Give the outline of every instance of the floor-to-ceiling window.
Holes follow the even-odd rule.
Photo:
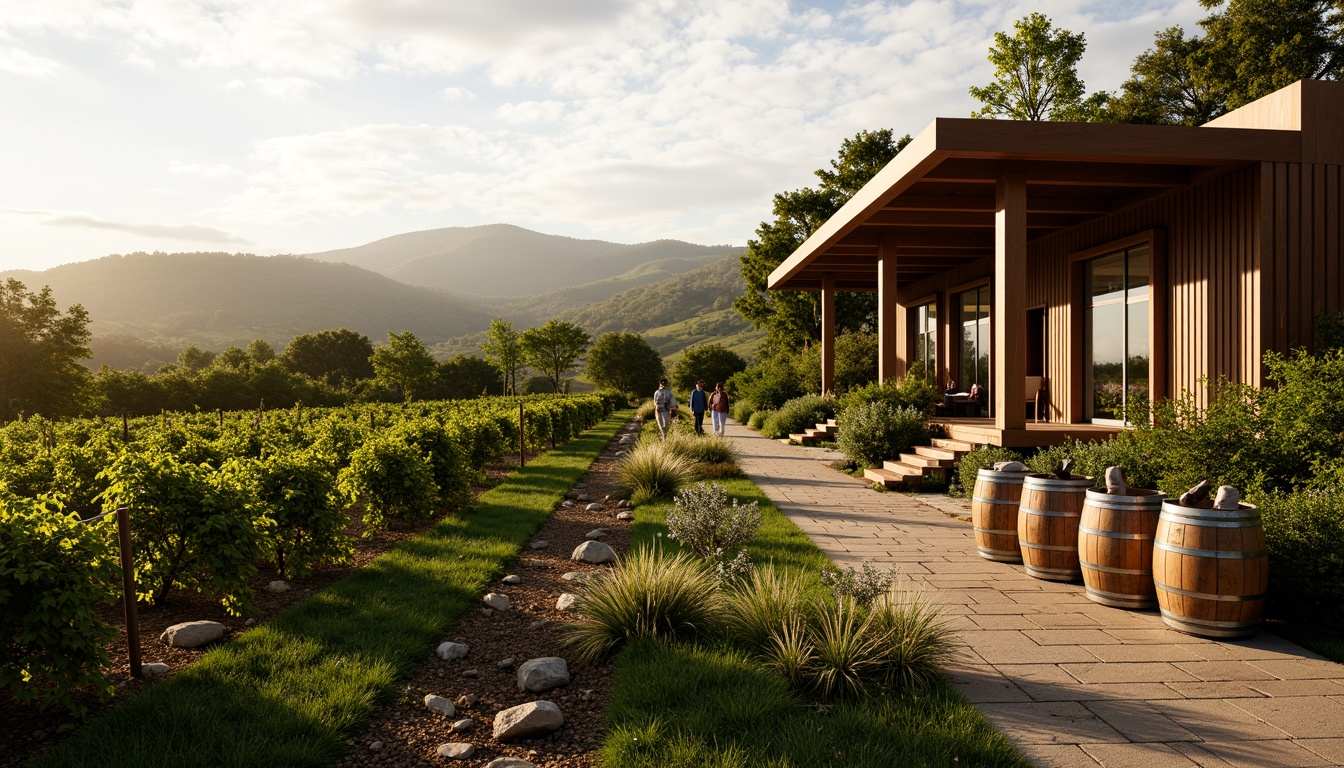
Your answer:
[[[961,332],[960,364],[957,376],[957,388],[962,391],[969,391],[972,385],[977,383],[989,389],[990,379],[990,287],[986,285],[959,294],[959,309]]]
[[[915,353],[910,368],[911,372],[932,380],[937,380],[937,314],[936,303],[931,302],[915,308]]]
[[[1150,251],[1146,244],[1102,256],[1086,262],[1084,272],[1085,300],[1084,315],[1085,410],[1087,418],[1096,421],[1130,421],[1145,410],[1149,400],[1149,273]]]

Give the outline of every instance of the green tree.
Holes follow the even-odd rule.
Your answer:
[[[78,361],[90,355],[87,312],[78,304],[72,306],[63,314],[57,307],[49,286],[34,294],[20,281],[10,278],[0,288],[0,421],[7,421],[24,412],[56,416],[70,415],[81,410],[86,386],[92,376]]]
[[[527,330],[519,336],[518,343],[523,362],[544,375],[550,380],[556,392],[563,392],[562,377],[574,367],[590,344],[591,338],[583,329],[572,323],[553,319],[541,326]]]
[[[697,381],[702,380],[706,383],[706,389],[711,390],[716,383],[725,383],[735,374],[746,369],[747,363],[740,355],[718,344],[709,344],[690,348],[684,351],[672,370],[670,379],[674,388],[685,391],[693,389]]]
[[[373,353],[372,362],[378,380],[386,386],[400,393],[404,401],[409,401],[418,393],[432,386],[436,368],[436,363],[424,344],[410,331],[405,331],[401,334],[388,333],[389,340],[387,345],[376,348]]]
[[[236,370],[242,370],[247,368],[251,364],[251,359],[244,350],[236,346],[230,346],[218,354],[214,359],[212,363],[213,366]]]
[[[1227,85],[1226,109],[1234,109],[1301,79],[1339,79],[1344,72],[1344,36],[1341,32],[1344,10],[1338,0],[1201,0],[1201,6],[1214,12],[1200,22],[1206,33],[1205,38],[1214,71],[1213,75]]]
[[[503,394],[517,393],[518,374],[524,363],[520,344],[521,334],[513,329],[512,323],[497,318],[492,321],[487,333],[487,341],[480,346],[487,360],[499,369],[503,378]]]
[[[1068,119],[1083,109],[1085,88],[1077,73],[1077,64],[1086,48],[1085,35],[1055,28],[1048,16],[1033,13],[1014,23],[1014,35],[998,31],[989,52],[989,62],[995,66],[994,81],[983,87],[970,87],[970,95],[985,105],[973,113],[973,117],[1036,121]]]
[[[216,356],[214,352],[202,349],[193,344],[183,349],[179,354],[178,359],[179,364],[188,371],[195,372],[203,370],[213,362]]]
[[[459,354],[449,360],[439,363],[436,372],[435,396],[442,399],[466,399],[479,397],[483,394],[500,390],[503,379],[499,370],[481,357]]]
[[[741,270],[746,286],[745,293],[735,301],[734,307],[757,328],[768,331],[763,351],[767,355],[781,350],[796,349],[821,338],[820,293],[812,292],[768,290],[768,276],[912,140],[909,135],[896,139],[889,128],[875,131],[863,131],[843,141],[837,158],[831,161],[830,168],[815,171],[822,184],[816,187],[775,194],[773,206],[774,222],[761,222],[741,259]],[[836,331],[870,329],[875,326],[876,294],[841,292],[836,296]]]
[[[277,355],[273,347],[266,341],[258,338],[251,341],[248,346],[246,352],[251,361],[258,363],[266,363],[276,359]]]
[[[1130,77],[1122,86],[1121,93],[1110,103],[1117,121],[1126,123],[1200,125],[1225,112],[1228,94],[1227,83],[1215,75],[1210,50],[1203,37],[1186,37],[1183,28],[1172,27],[1156,33],[1153,47],[1139,55],[1132,65]]]
[[[599,336],[588,353],[586,361],[586,374],[589,380],[599,387],[608,388],[635,397],[649,394],[656,388],[664,370],[663,361],[658,352],[639,334],[612,332]]]
[[[342,328],[295,336],[288,344],[281,358],[285,366],[291,371],[305,375],[317,380],[323,380],[333,387],[347,387],[360,380],[372,379],[375,374],[371,361],[374,350],[371,340],[366,336],[351,330]]]

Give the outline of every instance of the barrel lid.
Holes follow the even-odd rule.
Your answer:
[[[1135,488],[1127,489],[1126,494],[1111,494],[1106,489],[1090,488],[1086,491],[1088,499],[1104,500],[1119,503],[1128,503],[1143,502],[1149,504],[1153,504],[1160,500],[1165,500],[1166,494],[1160,490],[1140,489]]]
[[[993,477],[1000,476],[1008,478],[1015,478],[1019,480],[1029,474],[1031,470],[1015,471],[1007,471],[997,470],[991,467],[983,467],[978,470],[977,476]]]
[[[1079,476],[1067,479],[1061,479],[1049,474],[1039,473],[1032,473],[1027,475],[1024,482],[1026,486],[1045,490],[1054,489],[1066,489],[1075,491],[1095,487],[1095,477]]]
[[[1221,510],[1212,508],[1212,502],[1207,500],[1196,506],[1188,506],[1180,504],[1178,500],[1168,498],[1162,504],[1162,512],[1164,516],[1168,515],[1215,520],[1234,520],[1260,517],[1260,512],[1255,505],[1240,502],[1237,510]]]

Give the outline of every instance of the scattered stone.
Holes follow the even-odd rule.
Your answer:
[[[532,558],[527,561],[527,564],[531,567],[545,567],[545,562],[538,559]]]
[[[370,743],[368,749],[374,752],[381,751],[385,744],[381,741],[375,741]]]
[[[446,698],[435,694],[427,694],[423,700],[425,706],[430,710],[446,717],[451,717],[455,715],[455,707],[453,702]]]
[[[562,593],[557,600],[556,605],[556,610],[568,612],[574,610],[577,597],[577,595],[572,593]]]
[[[484,607],[480,609],[480,613],[484,616],[489,617],[494,614],[494,610],[488,607]]]
[[[611,495],[607,495],[603,497],[603,503],[609,503],[612,499]]]
[[[578,503],[585,504],[591,502],[591,499],[587,496],[583,494],[580,494],[577,499]]]
[[[627,451],[618,451],[614,454],[616,458],[621,458],[627,455]]]
[[[1110,466],[1105,471],[1105,480],[1108,493],[1116,495],[1125,495],[1129,489],[1122,468],[1118,466]]]
[[[244,627],[250,627],[254,626],[258,623],[256,618],[248,618],[244,623]]]
[[[511,658],[506,658],[498,662],[497,666],[501,668],[510,668],[514,666],[514,659],[510,657]]]
[[[1227,485],[1219,487],[1215,499],[1214,508],[1218,510],[1234,511],[1239,509],[1239,493],[1235,487]]]
[[[453,723],[452,727],[452,731],[456,733],[461,733],[470,729],[475,722],[469,718],[464,718]]]
[[[443,642],[437,647],[436,652],[439,658],[445,661],[450,661],[463,658],[469,653],[469,647],[464,644],[453,642]]]
[[[530,543],[529,546],[532,550],[538,550],[546,548],[549,546],[549,542],[545,540],[537,540]]]
[[[628,521],[633,520],[635,516],[633,512],[627,510],[621,512],[616,515],[616,520]]]
[[[275,593],[279,593],[286,592],[291,590],[291,585],[285,581],[281,580],[270,581],[267,587],[268,591]]]
[[[479,697],[473,693],[467,693],[459,696],[456,701],[456,706],[463,708],[467,708],[474,705],[479,702]]]
[[[550,623],[546,620],[543,619],[534,621],[529,625],[529,629],[535,630],[543,628]]]
[[[579,695],[579,699],[583,701],[587,701],[591,699],[594,689],[582,689]]]
[[[225,626],[221,623],[213,621],[194,621],[181,623],[169,627],[160,635],[160,641],[169,646],[184,648],[195,648],[221,639],[225,632]]]
[[[467,678],[479,678],[479,671],[476,669],[470,669],[464,671],[461,673],[462,677]]]
[[[508,597],[502,594],[492,592],[485,595],[482,599],[486,606],[495,610],[504,611],[509,609],[511,603]]]
[[[475,752],[475,745],[468,743],[447,743],[440,745],[437,749],[438,756],[445,758],[459,760],[463,760],[471,758]]]
[[[526,760],[519,758],[506,756],[502,756],[493,760],[484,767],[487,768],[536,768],[535,764]]]
[[[565,508],[577,508],[577,503],[572,500],[567,499],[563,502],[562,506]]]
[[[595,564],[614,562],[617,558],[615,551],[607,544],[595,541],[586,541],[575,549],[571,556],[571,560]]]
[[[622,499],[617,502],[617,509],[626,509],[629,505],[629,501],[625,499]]]
[[[169,665],[164,663],[151,663],[142,665],[141,670],[143,676],[148,677],[155,677],[167,674],[170,670]]]
[[[518,668],[517,679],[519,690],[537,693],[548,691],[558,687],[568,685],[571,680],[566,661],[559,657],[543,657],[526,661]]]
[[[608,530],[605,528],[597,528],[585,534],[585,539],[590,541],[599,539],[604,536],[608,535]]]
[[[511,574],[502,578],[501,583],[515,585],[521,583],[521,577],[517,575]]]
[[[603,510],[603,505],[599,503],[590,503],[585,507],[585,511],[594,512],[598,512]]]
[[[493,727],[493,738],[500,741],[510,740],[543,733],[549,733],[559,729],[565,722],[562,713],[556,705],[548,701],[542,700],[524,704],[503,710],[496,714]],[[499,764],[498,759],[490,764],[499,768],[507,764]]]
[[[577,582],[587,581],[588,575],[583,572],[566,572],[561,578],[568,581],[579,581]]]

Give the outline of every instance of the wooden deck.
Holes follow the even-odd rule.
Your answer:
[[[1042,423],[1028,422],[1025,430],[1000,430],[995,427],[993,418],[936,417],[930,421],[930,426],[940,426],[949,438],[976,445],[985,444],[1014,448],[1027,447],[1040,447],[1057,445],[1071,439],[1090,441],[1105,440],[1123,431],[1124,427],[1087,424]]]

